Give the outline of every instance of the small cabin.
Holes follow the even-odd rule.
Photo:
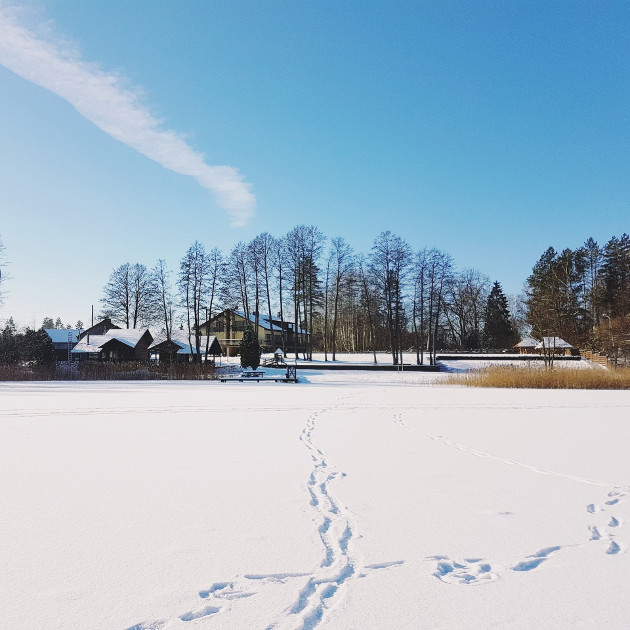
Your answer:
[[[152,361],[171,363],[178,362],[192,362],[197,351],[195,345],[195,341],[194,336],[189,339],[188,335],[182,331],[177,331],[172,335],[170,340],[160,337],[155,340],[149,348],[150,357]],[[222,356],[222,349],[220,344],[215,336],[201,336],[200,341],[200,353],[202,362],[215,361],[217,356]]]

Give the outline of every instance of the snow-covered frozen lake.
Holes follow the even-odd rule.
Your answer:
[[[440,385],[441,374],[305,372],[305,384],[224,384],[209,382],[70,383],[0,383],[0,568],[0,627],[15,629],[163,630],[192,628],[247,630],[331,629],[590,628],[630,628],[630,556],[626,551],[630,536],[630,392],[598,391],[482,390]]]

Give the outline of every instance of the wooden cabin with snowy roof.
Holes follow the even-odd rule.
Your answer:
[[[197,353],[194,336],[190,337],[185,331],[174,331],[169,341],[165,335],[157,337],[149,347],[150,359],[159,363],[192,362],[194,357]],[[220,343],[214,335],[209,337],[202,335],[200,339],[200,354],[202,362],[215,361],[217,356],[222,356],[222,349]]]
[[[544,337],[540,341],[528,336],[513,347],[519,350],[519,354],[549,354],[570,356],[573,350],[573,346],[561,338],[552,336]]]
[[[561,338],[556,336],[548,336],[543,338],[540,342],[538,342],[535,348],[535,352],[539,354],[549,354],[571,356],[573,348],[572,345]]]
[[[519,354],[533,354],[538,341],[530,336],[526,336],[518,343],[513,347],[518,350]]]
[[[115,327],[109,329],[103,334],[93,334],[86,331],[71,352],[73,360],[87,360],[114,361],[118,362],[127,361],[143,362],[149,359],[149,348],[154,338],[148,329],[122,329]]]

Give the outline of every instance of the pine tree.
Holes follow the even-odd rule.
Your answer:
[[[517,341],[518,335],[512,323],[508,307],[508,302],[506,297],[499,282],[496,280],[487,299],[485,319],[484,336],[486,345],[490,348],[499,349],[512,347]]]
[[[612,237],[604,247],[604,261],[602,269],[604,288],[604,301],[611,317],[623,317],[630,312],[630,236],[623,234],[620,238]]]
[[[248,326],[245,330],[240,344],[241,366],[244,368],[251,367],[254,371],[259,367],[261,351],[258,339],[252,327]]]
[[[52,340],[43,329],[37,330],[27,329],[19,340],[20,349],[20,353],[22,361],[39,365],[51,365],[54,361],[54,352]]]
[[[583,341],[591,325],[588,315],[580,298],[582,285],[582,261],[578,253],[567,248],[558,254],[551,246],[540,258],[527,280],[527,322],[532,326],[533,334],[538,337],[549,336],[559,336],[575,345]]]

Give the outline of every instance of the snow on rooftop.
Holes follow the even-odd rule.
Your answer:
[[[192,354],[196,354],[195,340],[193,335],[190,340],[187,331],[173,331],[171,338],[172,342],[179,346],[178,354],[191,354],[191,344],[192,346]],[[211,336],[207,337],[202,335],[200,338],[200,345],[203,352],[205,352],[206,343],[210,348],[216,339],[216,336]],[[150,351],[166,341],[168,340],[165,334],[160,334],[149,347]]]
[[[76,343],[78,334],[81,331],[74,329],[45,329],[45,331],[51,339],[53,343],[68,343],[68,335],[70,335],[71,341],[72,343]]]
[[[72,352],[81,353],[87,352],[92,353],[100,352],[103,345],[115,339],[116,340],[134,349],[140,339],[149,331],[145,329],[112,329],[108,331],[103,335],[87,335],[76,345]]]
[[[146,333],[149,330],[145,328],[143,329],[111,329],[103,336],[108,337],[108,340],[115,339],[131,347],[135,347],[140,340]]]
[[[524,347],[535,347],[538,343],[538,341],[534,339],[534,338],[530,336],[526,336],[518,343],[513,347],[519,348]]]
[[[543,337],[543,340],[537,343],[535,347],[536,349],[549,348],[572,348],[573,346],[561,338],[559,337]]]
[[[72,354],[89,353],[99,353],[102,345],[111,340],[111,338],[106,335],[90,335],[85,337],[80,341],[76,345],[72,350]]]

